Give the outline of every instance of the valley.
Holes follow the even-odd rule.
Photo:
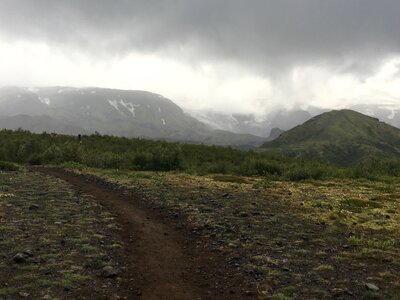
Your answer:
[[[400,239],[399,190],[400,164],[397,159],[400,142],[400,130],[376,119],[351,110],[324,112],[285,132],[277,128],[271,131],[271,138],[256,150],[241,150],[235,148],[102,135],[98,133],[76,136],[43,132],[39,134],[20,129],[0,131],[0,229],[3,234],[0,267],[0,298],[87,299],[124,299],[394,299],[400,294]],[[136,118],[135,108],[122,101],[111,101],[112,108]],[[215,130],[214,135],[237,135]],[[43,124],[43,117],[37,115],[37,120]],[[6,277],[10,269],[16,270]]]
[[[315,0],[219,0],[149,1],[1,0],[0,5],[0,300],[247,300],[400,300],[400,34],[400,1],[386,0],[319,1]]]

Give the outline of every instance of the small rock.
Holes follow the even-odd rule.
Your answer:
[[[111,266],[105,266],[102,270],[102,276],[106,278],[113,278],[117,276],[118,274],[118,270]]]
[[[23,254],[29,257],[33,257],[33,254],[31,250],[26,250],[26,252],[25,250]]]
[[[231,198],[231,194],[227,193],[225,193],[221,196],[224,198]]]
[[[247,296],[256,296],[256,292],[249,290],[247,290],[243,293]]]
[[[36,210],[40,208],[40,206],[36,204],[33,204],[29,206],[29,210]]]
[[[243,217],[247,217],[250,215],[246,212],[241,212],[237,215],[240,217],[245,218]]]
[[[30,294],[26,292],[19,292],[19,296],[24,297],[22,298],[26,298],[30,296]]]
[[[26,256],[22,253],[17,253],[13,258],[14,262],[17,263],[25,263],[26,261]]]
[[[43,296],[42,299],[43,300],[50,300],[53,298],[51,296],[47,294],[48,295]]]
[[[366,289],[368,290],[375,291],[379,291],[379,288],[374,284],[370,283],[366,283],[365,286]]]

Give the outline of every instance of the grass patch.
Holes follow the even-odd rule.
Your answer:
[[[351,245],[358,246],[370,249],[390,250],[394,248],[395,241],[391,239],[383,240],[371,240],[364,237],[358,237],[352,236],[348,238],[348,240]]]
[[[237,183],[241,184],[248,183],[248,181],[244,177],[229,175],[216,175],[211,178],[215,181],[224,182]]]

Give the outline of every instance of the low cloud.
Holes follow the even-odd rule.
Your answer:
[[[215,70],[229,66],[237,71],[246,70],[245,76],[237,79],[238,84],[245,82],[246,87],[240,95],[246,92],[258,103],[265,98],[265,103],[277,103],[286,97],[289,103],[305,101],[309,98],[323,96],[315,92],[318,81],[316,74],[321,74],[331,81],[340,77],[343,82],[351,81],[357,85],[361,85],[376,74],[389,61],[399,56],[400,48],[399,19],[400,2],[396,0],[339,0],[331,1],[309,0],[254,0],[250,1],[234,0],[148,0],[144,1],[122,0],[70,0],[66,1],[42,0],[1,0],[0,5],[0,39],[6,44],[21,42],[43,44],[71,59],[71,55],[84,57],[88,63],[108,65],[123,61],[133,55],[149,55],[181,64],[193,72],[191,80],[196,80],[207,75],[202,70],[209,65],[218,75],[213,83],[207,83],[206,88],[214,88],[218,85],[233,86],[235,77]],[[169,95],[176,95],[182,99],[191,97],[188,91],[174,93],[170,91]],[[221,97],[231,98],[223,88],[219,88]],[[208,97],[212,90],[200,97]],[[123,86],[114,80],[114,86]],[[353,78],[348,80],[349,73]]]

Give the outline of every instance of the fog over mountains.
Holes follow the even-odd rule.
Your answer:
[[[249,114],[226,114],[209,111],[193,111],[190,113],[198,119],[216,129],[227,130],[239,133],[249,133],[260,136],[269,137],[273,128],[278,128],[285,131],[305,122],[313,117],[332,110],[332,108],[309,107],[305,109],[292,108],[294,109],[281,109],[268,112],[260,116]],[[376,104],[368,105],[352,105],[344,107],[376,118],[395,127],[400,127],[400,106],[392,106]]]
[[[90,134],[96,132],[103,134],[131,137],[139,137],[196,143],[224,145],[246,148],[259,146],[264,142],[278,137],[280,133],[305,122],[311,118],[330,110],[321,108],[311,107],[304,109],[275,110],[261,115],[243,114],[228,114],[210,111],[193,111],[185,112],[171,100],[160,95],[148,92],[98,88],[50,87],[33,88],[13,87],[2,87],[0,91],[0,127],[12,129],[22,128],[36,132],[52,132],[70,134]],[[377,118],[396,127],[400,127],[400,108],[380,105],[358,105],[349,108]]]
[[[5,87],[0,90],[0,127],[12,129],[21,128],[37,132],[52,132],[70,134],[90,134],[96,132],[103,134],[131,137],[143,137],[153,139],[163,139],[167,140],[220,145],[229,145],[246,148],[260,145],[266,139],[249,134],[238,134],[221,130],[216,130],[185,113],[182,109],[170,100],[160,95],[148,92],[95,88],[54,87],[34,88]]]

